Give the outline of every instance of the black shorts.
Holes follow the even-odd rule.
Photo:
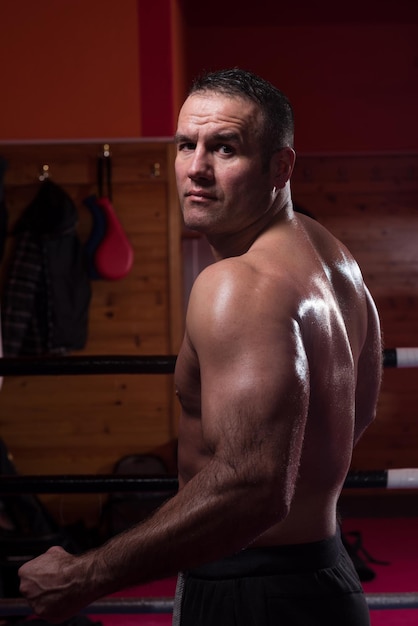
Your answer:
[[[351,560],[342,544],[340,536],[314,543],[266,548],[248,549],[226,559],[191,570],[180,575],[173,620],[174,626],[370,626],[369,612],[360,581]]]

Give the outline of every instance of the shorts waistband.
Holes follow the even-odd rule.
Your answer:
[[[343,547],[339,533],[330,538],[316,542],[266,547],[248,548],[236,554],[213,563],[209,563],[187,571],[186,575],[197,578],[214,579],[247,576],[259,576],[307,572],[332,567],[337,564]]]

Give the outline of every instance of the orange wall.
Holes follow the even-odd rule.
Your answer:
[[[1,74],[0,123],[0,140],[29,139],[53,139],[129,137],[141,135],[137,0],[0,0],[0,52]]]

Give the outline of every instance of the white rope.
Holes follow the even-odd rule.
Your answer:
[[[411,489],[418,488],[418,469],[414,468],[403,468],[399,469],[389,469],[387,472],[387,489],[403,489],[401,488]]]
[[[396,348],[396,368],[411,367],[418,367],[418,348],[414,347],[406,348]]]
[[[373,610],[394,609],[418,609],[418,593],[414,592],[406,592],[404,593],[376,593],[366,594],[366,599],[369,609]]]

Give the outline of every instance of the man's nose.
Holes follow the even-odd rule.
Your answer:
[[[207,151],[201,148],[196,148],[193,153],[193,155],[189,163],[188,175],[190,179],[203,178],[208,178],[212,176],[212,166],[210,156]]]

